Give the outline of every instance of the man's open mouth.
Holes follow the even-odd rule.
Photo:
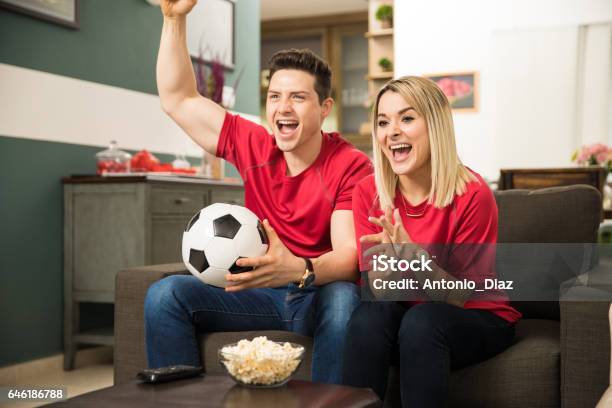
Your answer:
[[[280,133],[286,135],[293,133],[296,129],[300,123],[296,120],[276,120],[276,125]]]
[[[412,145],[407,143],[401,143],[403,144],[398,144],[390,146],[389,147],[392,153],[394,161],[401,161],[408,157],[412,149]]]

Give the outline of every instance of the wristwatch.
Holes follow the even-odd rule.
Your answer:
[[[309,258],[304,257],[303,259],[305,262],[305,271],[301,278],[301,279],[298,286],[300,289],[306,288],[311,286],[315,279],[314,268],[312,262]]]

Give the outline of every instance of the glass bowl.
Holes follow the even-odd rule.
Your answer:
[[[115,140],[110,142],[109,148],[96,154],[97,166],[97,174],[102,175],[110,173],[130,173],[130,165],[131,155],[128,153],[119,149]]]
[[[283,386],[291,379],[301,364],[305,351],[304,346],[294,343],[269,341],[277,345],[276,350],[266,353],[262,350],[252,350],[248,352],[228,349],[237,347],[240,343],[225,344],[218,352],[219,361],[233,380],[242,386],[254,388],[271,388]],[[282,347],[286,348],[280,351]]]

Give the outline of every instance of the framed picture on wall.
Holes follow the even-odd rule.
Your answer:
[[[198,2],[191,12],[187,16],[188,25],[187,36],[187,44],[190,55],[195,62],[208,63],[212,61],[219,61],[226,69],[233,69],[235,64],[235,43],[234,34],[235,4],[234,0],[207,0]]]
[[[33,17],[75,29],[79,29],[79,0],[56,0],[52,1],[46,0],[0,0],[0,7],[9,10]]]
[[[479,89],[478,72],[472,71],[470,72],[442,73],[440,74],[428,74],[424,76],[435,82],[441,89],[447,97],[453,110],[455,111],[474,112],[478,112],[478,99]]]

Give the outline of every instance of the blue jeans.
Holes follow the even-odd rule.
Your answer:
[[[383,401],[386,391],[390,365],[400,365],[400,386],[402,406],[411,408],[438,407],[446,406],[448,394],[451,369],[458,369],[490,358],[504,350],[512,344],[514,337],[514,325],[486,310],[466,309],[443,303],[421,303],[408,308],[398,302],[363,302],[355,311],[349,323],[344,355],[343,378],[345,384],[360,387],[371,387]]]
[[[200,366],[200,352],[197,336],[204,333],[227,331],[270,330],[284,330],[314,337],[312,369],[312,381],[340,384],[342,372],[342,360],[347,324],[353,311],[360,302],[358,286],[352,283],[338,281],[319,287],[313,287],[301,290],[294,284],[279,288],[261,288],[229,293],[220,288],[204,284],[195,277],[188,275],[175,275],[160,280],[149,288],[145,301],[145,331],[147,355],[149,367],[154,368],[177,364]]]

